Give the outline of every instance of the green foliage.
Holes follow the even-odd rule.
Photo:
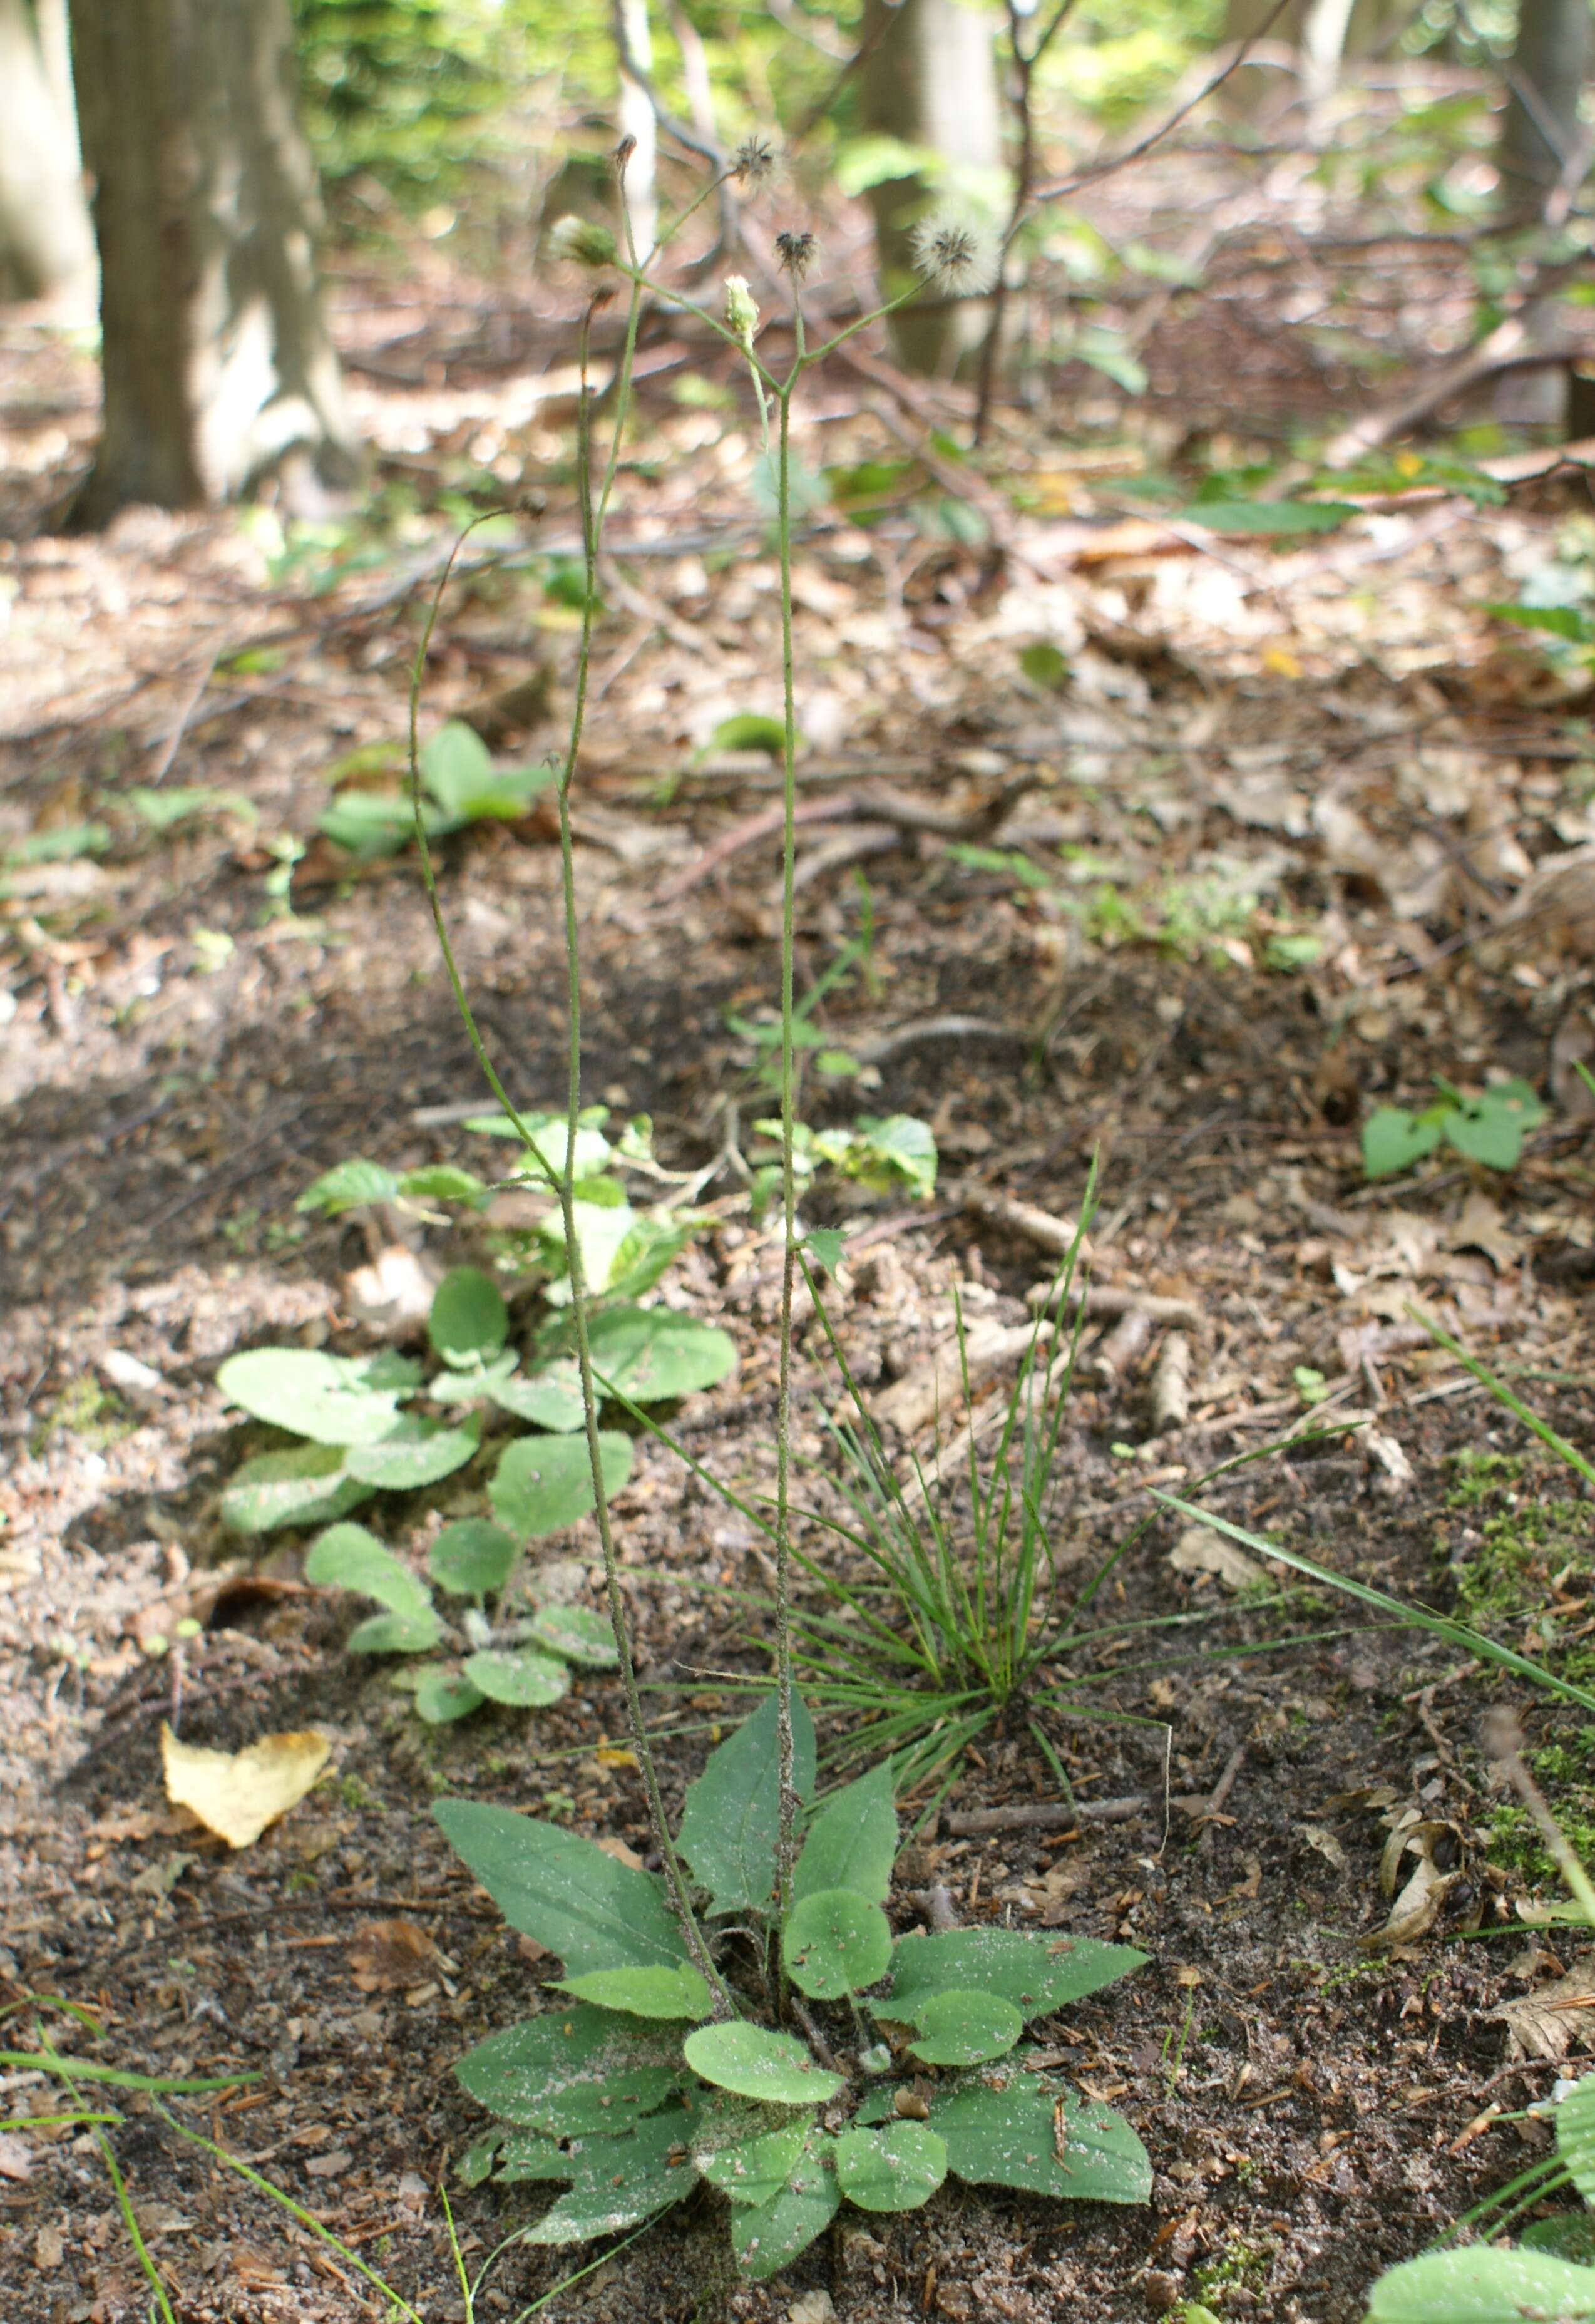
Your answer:
[[[879,1767],[836,1794],[809,1818],[798,1858],[798,1901],[778,1916],[779,1731],[773,1696],[717,1747],[688,1794],[678,1846],[725,1933],[694,1934],[716,1960],[713,1989],[692,1960],[659,1877],[619,1863],[590,1840],[511,1811],[454,1800],[436,1810],[444,1831],[513,1925],[561,1956],[574,2003],[484,2041],[456,2070],[468,2093],[518,2131],[498,2147],[500,2181],[568,2180],[572,2189],[531,2232],[533,2240],[580,2240],[656,2215],[703,2181],[730,2198],[732,2250],[748,2275],[772,2276],[825,2230],[844,2198],[868,2213],[918,2209],[949,2174],[1070,2198],[1142,2203],[1150,2192],[1150,2164],[1129,2124],[1067,2089],[1021,2041],[1025,2024],[1143,1965],[1144,1955],[1089,1941],[985,1928],[893,1941],[881,1906],[898,1836],[888,1774]],[[920,2040],[903,2048],[903,2070],[935,2076],[928,2123],[899,2117],[891,2102],[899,2083],[846,2067],[857,2017],[808,2041],[771,2017],[774,1981],[758,1977],[746,1991],[724,1981],[751,1956],[725,1939],[753,1931],[777,1945],[788,1975],[822,2012],[864,1996],[878,2017],[918,2027]],[[815,1775],[812,1724],[794,1700],[798,1794],[807,1797]],[[890,1972],[890,1993],[869,1997]]]
[[[927,1202],[934,1194],[939,1158],[930,1125],[914,1116],[897,1115],[882,1118],[860,1117],[851,1129],[814,1130],[800,1122],[795,1126],[794,1161],[800,1181],[812,1181],[823,1167],[834,1169],[839,1176],[878,1194],[896,1194]],[[758,1132],[771,1138],[779,1136],[779,1121],[761,1119],[753,1125]],[[756,1149],[752,1159],[762,1160]]]
[[[428,796],[421,804],[421,819],[429,839],[441,838],[483,819],[516,820],[527,815],[556,777],[551,765],[507,769],[496,768],[480,738],[470,726],[457,721],[446,724],[421,750],[418,761],[420,781]],[[333,779],[345,782],[334,804],[323,812],[317,827],[324,836],[363,861],[399,852],[413,835],[414,823],[410,799],[402,789],[351,788],[347,779],[357,773],[364,780],[368,771],[363,761],[333,771]]]
[[[528,1620],[512,1620],[501,1611],[496,1629],[482,1601],[506,1592],[517,1561],[517,1541],[511,1533],[480,1520],[462,1520],[443,1529],[428,1559],[431,1581],[443,1593],[476,1601],[454,1630],[446,1623],[425,1583],[363,1526],[341,1522],[319,1536],[306,1558],[305,1577],[314,1584],[373,1599],[388,1610],[358,1625],[345,1642],[350,1654],[427,1655],[447,1641],[464,1660],[456,1667],[431,1664],[411,1678],[417,1712],[429,1725],[451,1724],[490,1701],[511,1707],[540,1708],[561,1699],[570,1687],[569,1665],[613,1669],[618,1656],[605,1623],[581,1607],[544,1606]]]
[[[1478,1097],[1469,1099],[1447,1082],[1436,1080],[1442,1097],[1419,1114],[1389,1106],[1376,1108],[1364,1123],[1361,1139],[1365,1176],[1370,1180],[1405,1171],[1444,1142],[1469,1159],[1503,1172],[1517,1167],[1525,1135],[1548,1119],[1547,1111],[1529,1084],[1517,1078],[1488,1085]]]

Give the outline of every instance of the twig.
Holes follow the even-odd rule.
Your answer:
[[[952,1836],[965,1837],[1012,1831],[1059,1829],[1084,1821],[1111,1822],[1129,1821],[1142,1813],[1148,1805],[1144,1795],[1129,1795],[1090,1801],[1019,1804],[965,1812],[943,1812],[941,1828]]]

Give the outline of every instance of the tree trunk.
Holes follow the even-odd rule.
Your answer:
[[[52,93],[25,0],[0,0],[0,300],[31,298],[80,290],[87,307],[94,295],[94,244],[80,184],[71,123]]]
[[[912,272],[911,236],[914,224],[945,197],[958,201],[960,178],[977,180],[986,196],[1003,168],[1001,118],[991,21],[978,7],[955,0],[869,0],[865,39],[875,33],[884,14],[891,20],[871,51],[863,73],[862,114],[868,130],[935,151],[948,167],[945,174],[890,178],[871,189],[882,293],[890,297],[903,289]],[[908,370],[947,376],[981,340],[990,314],[986,300],[944,300],[936,306],[894,315],[889,327],[898,355]]]
[[[1498,154],[1505,207],[1527,217],[1542,212],[1570,162],[1576,164],[1581,146],[1580,101],[1595,48],[1595,21],[1589,0],[1522,0]]]
[[[295,71],[289,0],[73,0],[73,60],[85,162],[95,179],[94,214],[100,254],[104,386],[103,432],[93,471],[72,513],[78,527],[100,526],[129,503],[187,508],[235,497],[274,469],[302,492],[352,483],[360,468],[337,364],[324,322],[315,260],[319,208],[313,163],[295,121]]]
[[[652,71],[652,42],[647,0],[614,0],[614,30],[621,72],[617,122],[622,139],[630,137],[634,144],[624,172],[622,198],[638,263],[645,264],[654,247],[657,232],[657,119],[644,80]]]

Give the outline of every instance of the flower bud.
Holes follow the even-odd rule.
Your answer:
[[[598,269],[614,263],[618,254],[615,236],[606,226],[574,214],[566,214],[558,219],[549,232],[548,246],[551,255],[565,262]]]
[[[759,321],[759,309],[751,296],[747,279],[739,275],[732,275],[725,278],[724,285],[724,312],[727,326],[743,346],[750,346]]]

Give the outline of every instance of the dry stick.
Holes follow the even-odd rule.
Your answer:
[[[1061,1829],[1083,1821],[1111,1822],[1129,1821],[1144,1812],[1148,1803],[1143,1795],[1129,1795],[1074,1803],[1054,1803],[1002,1806],[968,1812],[943,1812],[940,1828],[952,1836],[963,1837],[1013,1831]]]

